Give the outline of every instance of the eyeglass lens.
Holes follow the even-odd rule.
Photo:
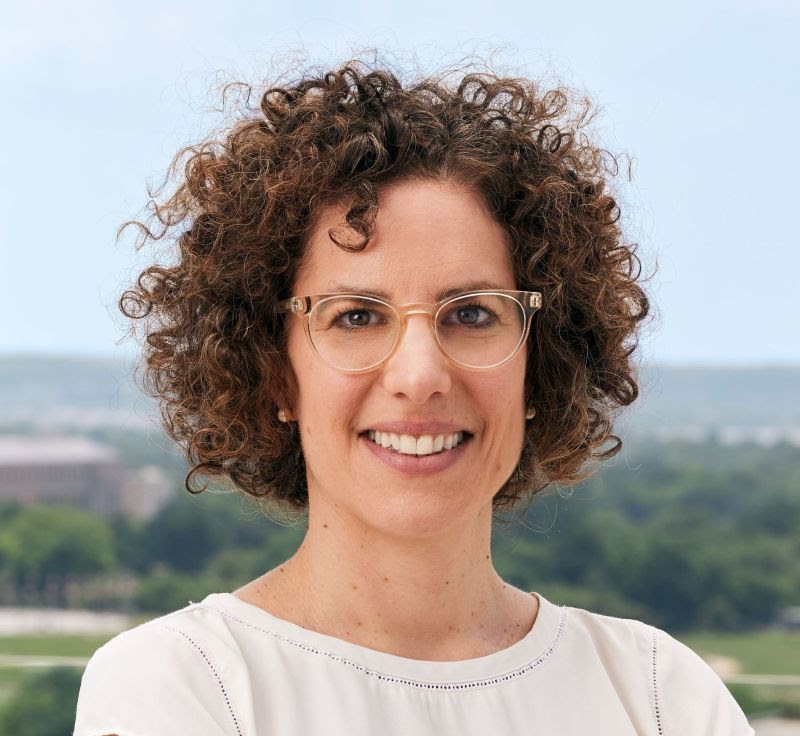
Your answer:
[[[382,362],[393,349],[401,327],[398,313],[391,306],[367,297],[328,297],[319,302],[311,312],[309,326],[312,343],[323,359],[331,365],[347,370],[364,369]],[[511,296],[496,294],[481,294],[462,297],[447,302],[438,312],[435,328],[438,341],[445,353],[459,363],[474,368],[489,367],[504,361],[516,350],[523,336],[525,324],[525,313],[519,302]]]

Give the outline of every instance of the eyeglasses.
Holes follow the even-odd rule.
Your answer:
[[[518,351],[528,335],[532,316],[542,306],[541,292],[500,290],[470,292],[447,298],[434,304],[418,303],[398,305],[376,298],[355,294],[328,294],[309,296],[296,296],[278,303],[277,311],[307,316],[306,334],[312,346],[326,364],[345,373],[361,373],[376,369],[392,356],[404,334],[407,317],[413,314],[427,315],[440,349],[451,361],[464,368],[478,371],[492,369],[510,360]]]

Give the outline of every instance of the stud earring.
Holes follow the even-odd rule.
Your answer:
[[[279,409],[277,413],[278,419],[282,422],[288,422],[288,417],[286,411],[283,409]]]
[[[528,407],[527,411],[526,412],[526,419],[530,420],[531,419],[536,415],[536,409],[533,407]]]

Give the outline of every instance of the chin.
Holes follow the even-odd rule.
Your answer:
[[[483,506],[476,500],[467,504],[463,498],[458,498],[459,490],[463,492],[464,484],[458,484],[451,494],[443,493],[441,480],[436,490],[429,487],[438,483],[434,482],[421,484],[417,481],[415,491],[409,492],[408,488],[396,487],[366,501],[354,512],[364,524],[380,534],[401,539],[420,539],[436,537],[456,527],[475,522],[482,516],[484,507],[491,502],[490,497]]]

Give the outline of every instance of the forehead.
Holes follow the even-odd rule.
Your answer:
[[[296,280],[294,293],[311,294],[347,291],[341,286],[356,287],[361,291],[384,292],[394,300],[433,301],[444,291],[463,284],[482,281],[489,288],[516,289],[509,254],[510,237],[507,232],[488,212],[480,196],[458,185],[431,180],[413,180],[395,184],[380,192],[373,234],[365,248],[358,252],[348,252],[336,245],[327,234],[330,229],[342,227],[347,209],[346,205],[327,207],[320,212],[307,244],[305,262]]]

